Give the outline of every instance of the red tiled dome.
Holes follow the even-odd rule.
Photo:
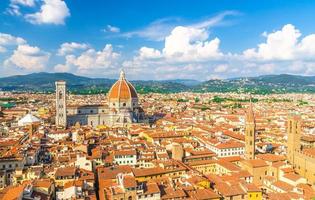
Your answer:
[[[133,98],[138,98],[136,91],[132,84],[125,79],[125,76],[123,70],[120,75],[120,79],[115,83],[114,83],[109,92],[108,95],[109,100],[118,99],[122,99],[127,100]]]

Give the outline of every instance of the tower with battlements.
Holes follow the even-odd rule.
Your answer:
[[[294,165],[294,160],[295,152],[299,152],[300,150],[301,126],[301,120],[300,116],[291,114],[288,118],[287,125],[288,140],[287,143],[287,158],[289,162],[293,165]]]

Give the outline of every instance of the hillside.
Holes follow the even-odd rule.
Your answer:
[[[315,92],[315,76],[305,76],[297,75],[282,74],[278,75],[267,75],[255,77],[251,77],[243,78],[244,77],[219,80],[212,80],[201,82],[194,80],[178,79],[174,80],[150,81],[143,81],[141,80],[131,81],[134,85],[139,93],[157,92],[158,93],[168,93],[189,91],[198,92],[247,92],[263,94],[268,93],[302,92],[313,93]],[[44,91],[53,92],[55,87],[54,82],[58,80],[66,80],[68,89],[72,92],[85,94],[88,93],[104,93],[108,91],[110,87],[115,81],[115,79],[97,78],[90,78],[67,73],[34,73],[26,75],[20,75],[0,78],[0,90],[11,91],[36,91],[40,92]]]
[[[117,80],[113,79],[99,78],[91,78],[80,76],[75,75],[70,73],[48,73],[42,72],[40,73],[34,73],[26,75],[20,75],[0,78],[0,90],[9,91],[53,91],[55,87],[55,81],[59,80],[63,80],[67,82],[67,89],[75,93],[103,93],[108,91],[113,83]],[[135,86],[139,93],[154,92],[159,92],[163,93],[170,92],[176,92],[185,91],[189,89],[188,85],[198,82],[191,80],[176,80],[172,81],[131,81]]]

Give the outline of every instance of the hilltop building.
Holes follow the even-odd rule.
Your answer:
[[[66,106],[66,84],[64,81],[60,81],[56,82],[56,125],[64,127],[68,126],[72,126],[78,123],[81,125],[89,125],[95,127],[100,125],[104,125],[112,127],[121,127],[126,126],[131,123],[141,122],[144,118],[144,114],[143,109],[139,106],[138,99],[138,95],[134,87],[125,77],[124,71],[121,71],[119,79],[113,84],[107,95],[108,105],[90,105],[70,106]]]

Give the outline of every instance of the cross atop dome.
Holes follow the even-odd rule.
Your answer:
[[[120,80],[125,79],[125,73],[123,69],[121,69],[120,74]]]

